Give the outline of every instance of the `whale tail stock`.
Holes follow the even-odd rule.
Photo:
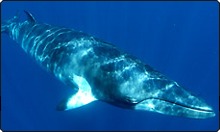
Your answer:
[[[17,11],[16,15],[12,18],[8,20],[3,21],[1,25],[1,33],[8,33],[11,29],[11,27],[15,24],[17,24],[19,19],[20,13]],[[36,21],[32,14],[29,12],[24,10],[25,13],[27,17],[27,21],[33,23],[37,22]]]
[[[8,20],[3,21],[1,25],[1,33],[8,33],[10,28],[10,25],[14,23],[17,23],[19,18],[19,12],[17,12],[15,16],[12,18]]]

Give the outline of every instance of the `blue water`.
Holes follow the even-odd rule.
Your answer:
[[[1,124],[2,130],[218,130],[218,119],[219,115],[218,110],[219,65],[218,57],[219,51],[218,38],[219,34],[218,17],[218,2],[4,2],[1,4],[2,10],[2,20],[12,18],[20,10],[21,21],[26,19],[23,10],[30,11],[35,17],[37,21],[76,29],[93,35],[106,41],[114,44],[120,49],[135,56],[176,81],[190,91],[205,100],[208,104],[212,106],[216,113],[216,117],[202,120],[163,115],[156,113],[144,111],[138,111],[122,109],[102,102],[95,102],[78,109],[62,112],[55,110],[57,103],[72,91],[41,68],[28,56],[22,50],[15,42],[6,35],[2,35],[2,44],[1,48],[2,56],[2,86],[1,91],[2,99]]]

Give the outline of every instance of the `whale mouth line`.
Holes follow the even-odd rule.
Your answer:
[[[171,101],[166,99],[151,97],[153,98],[148,98],[144,100],[153,99],[163,101],[168,103],[182,107],[193,110],[194,111],[202,112],[207,113],[213,113],[213,110],[211,108],[207,107],[202,108],[194,107],[187,105],[183,104],[173,101]],[[140,101],[139,103],[143,101],[145,100]]]

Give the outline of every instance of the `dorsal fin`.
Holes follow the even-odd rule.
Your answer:
[[[36,21],[32,14],[29,12],[24,10],[25,14],[26,12],[28,22],[33,23],[37,22]]]

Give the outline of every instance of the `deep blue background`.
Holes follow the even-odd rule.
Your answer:
[[[214,108],[217,115],[213,118],[201,120],[178,117],[168,116],[150,112],[129,110],[118,108],[102,102],[95,102],[81,108],[64,112],[55,111],[56,104],[69,93],[72,92],[72,88],[68,88],[45,71],[40,68],[30,57],[26,55],[16,43],[6,35],[2,35],[2,86],[1,90],[2,96],[2,130],[218,130],[218,92],[219,83],[218,56],[219,52],[218,37],[218,2],[4,2],[1,4],[2,10],[2,19],[5,20],[13,17],[19,10],[22,22],[26,17],[22,11],[27,10],[31,12],[39,22],[44,22],[49,24],[63,26],[76,29],[93,35],[106,41],[114,44],[119,48],[135,56],[160,71],[203,99]]]

